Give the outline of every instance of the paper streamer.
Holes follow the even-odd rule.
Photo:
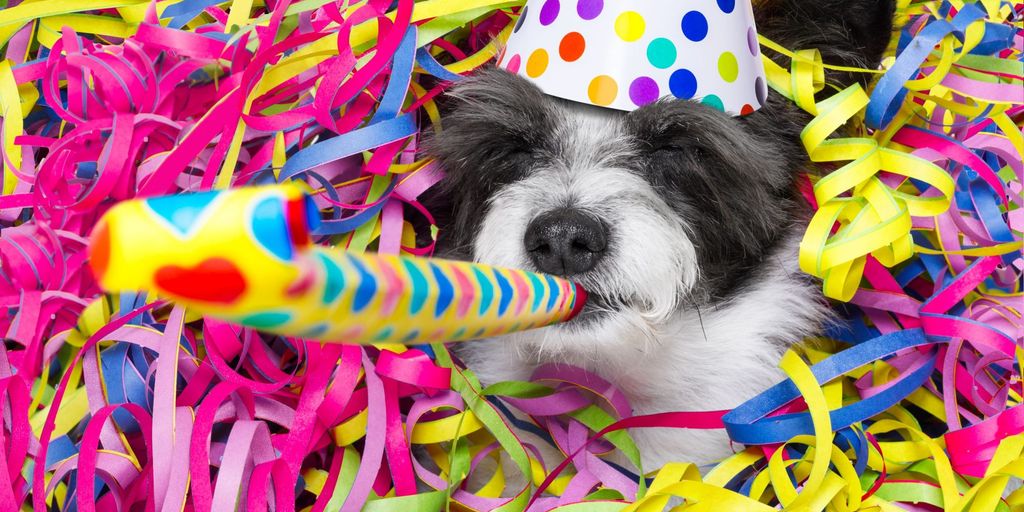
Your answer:
[[[1024,507],[1024,491],[1012,491],[1024,475],[1024,398],[1021,306],[1022,158],[1024,5],[998,0],[932,2],[901,0],[894,44],[870,87],[827,92],[818,86],[826,65],[812,48],[784,48],[762,39],[763,53],[786,55],[789,68],[763,59],[769,86],[815,116],[803,134],[811,158],[828,172],[801,185],[816,213],[801,248],[801,268],[822,278],[843,323],[781,361],[788,380],[732,411],[682,411],[639,417],[612,384],[578,369],[542,366],[533,381],[484,387],[441,345],[336,345],[259,332],[169,304],[150,293],[103,294],[91,274],[88,244],[103,214],[122,201],[288,181],[310,193],[323,221],[310,242],[326,250],[426,256],[432,252],[432,216],[417,198],[442,176],[434,163],[415,159],[421,132],[443,128],[434,101],[457,78],[490,61],[521,13],[521,1],[173,1],[125,1],[10,2],[0,13],[0,152],[3,168],[0,201],[0,375],[0,510],[441,510],[662,510],[667,503],[694,510],[1015,510]],[[628,431],[634,428],[724,428],[737,440],[735,455],[704,469],[679,461],[661,468],[622,468],[607,456],[614,449],[642,467]],[[520,434],[528,430],[568,455],[566,460],[545,460]],[[577,3],[561,0],[560,11],[571,12]]]
[[[284,186],[246,188],[222,192],[207,192],[122,202],[110,209],[93,230],[89,259],[100,286],[111,292],[155,292],[200,313],[265,331],[310,339],[349,343],[419,343],[476,339],[568,321],[583,308],[587,296],[579,286],[558,277],[464,262],[381,255],[375,256],[333,251],[311,245],[309,232],[321,223],[314,202],[297,188]]]

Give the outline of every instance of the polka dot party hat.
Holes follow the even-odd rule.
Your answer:
[[[734,115],[745,115],[759,108],[766,99],[767,87],[760,55],[750,0],[530,0],[523,9],[498,65],[532,80],[547,94],[565,99],[628,111],[665,96],[702,102]]]

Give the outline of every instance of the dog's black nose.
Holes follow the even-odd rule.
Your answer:
[[[607,247],[607,232],[599,220],[575,209],[558,209],[541,214],[532,221],[527,228],[524,240],[525,247],[531,259],[539,271],[556,275],[567,276],[582,273],[593,268],[603,255]]]

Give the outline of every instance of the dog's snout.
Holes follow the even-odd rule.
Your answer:
[[[530,258],[540,271],[556,275],[568,276],[585,272],[593,268],[604,254],[607,248],[607,231],[599,220],[581,211],[573,209],[558,209],[541,214],[534,219],[527,228],[524,240],[525,247]]]

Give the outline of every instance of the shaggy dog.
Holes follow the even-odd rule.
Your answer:
[[[526,380],[540,363],[553,362],[582,366],[608,379],[626,393],[637,415],[671,411],[717,410],[735,407],[782,378],[776,364],[788,346],[820,331],[828,309],[815,282],[797,269],[797,249],[810,212],[795,187],[798,174],[812,170],[798,135],[810,118],[793,104],[771,91],[759,111],[736,118],[695,101],[663,99],[628,113],[548,97],[526,79],[498,69],[486,69],[458,83],[451,91],[441,134],[428,144],[429,152],[443,163],[448,175],[434,198],[440,226],[439,255],[565,276],[584,285],[592,298],[578,317],[567,324],[463,344],[458,353],[484,384],[511,379]],[[755,4],[758,32],[791,49],[818,48],[828,64],[876,68],[891,36],[894,0],[770,0]],[[631,432],[641,451],[645,467],[656,468],[668,461],[709,462],[732,453],[724,431],[644,429]],[[848,86],[863,75],[829,74],[828,81]]]

